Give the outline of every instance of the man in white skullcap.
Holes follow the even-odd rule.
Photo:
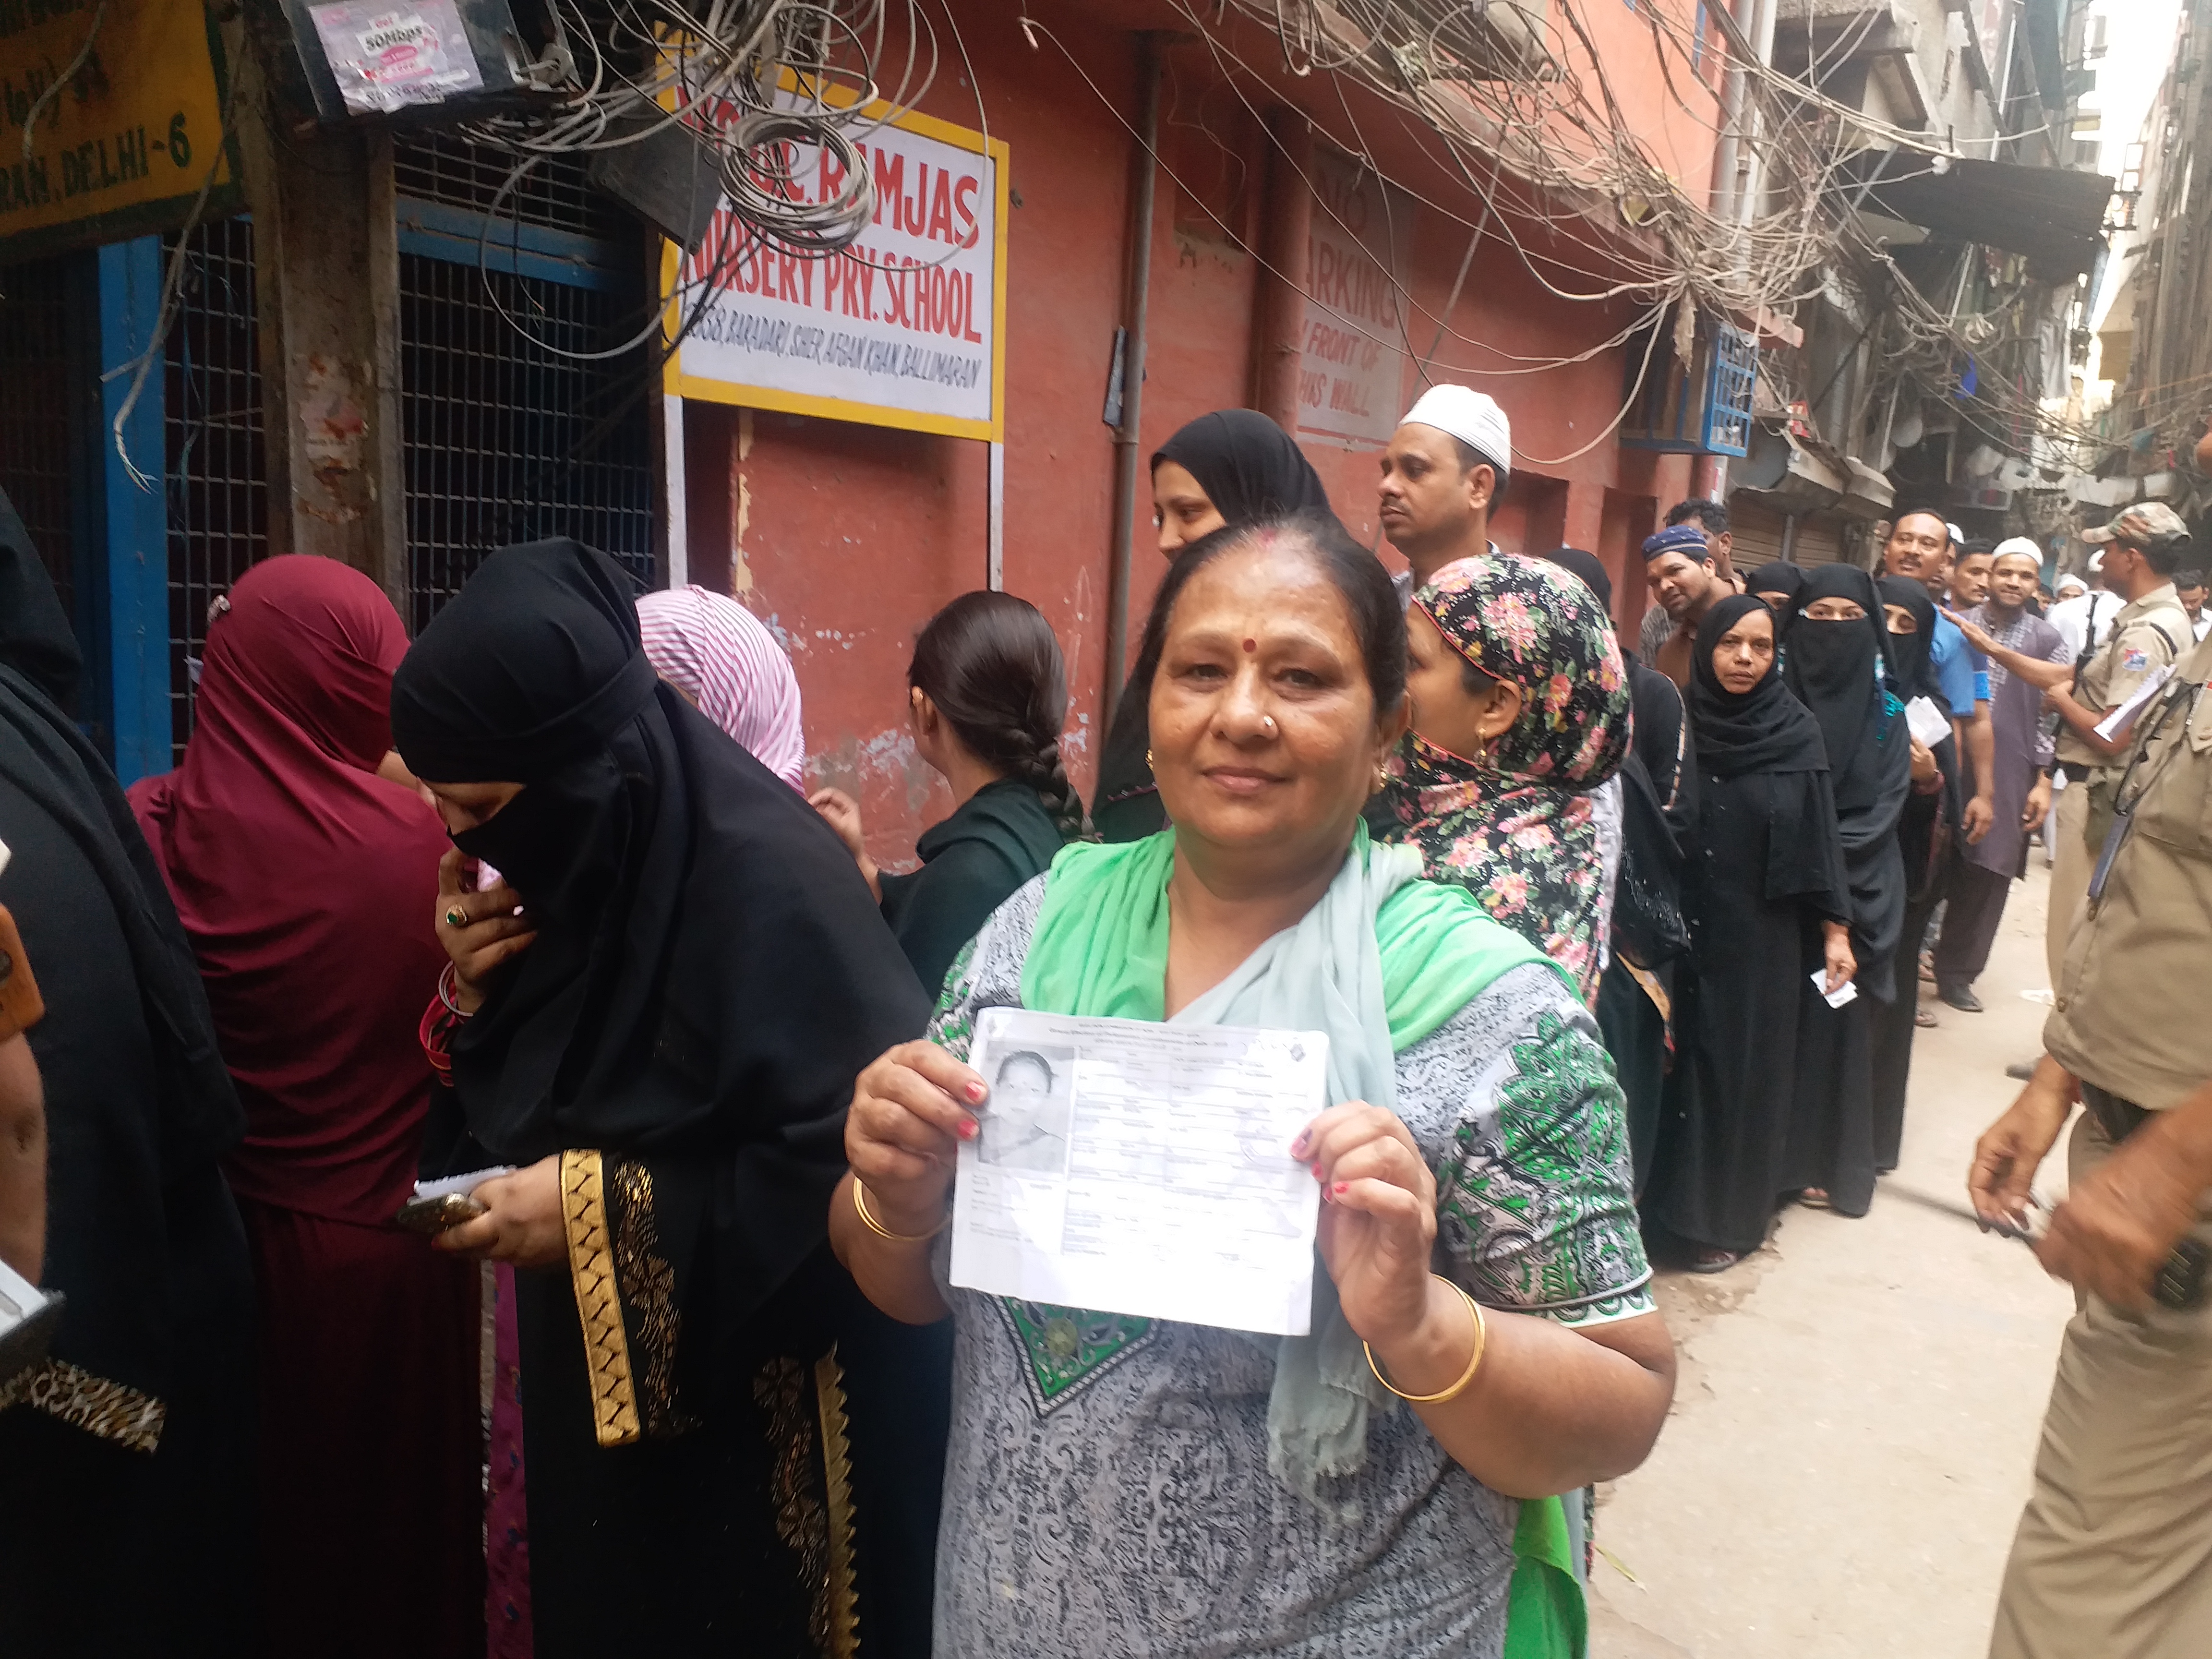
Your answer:
[[[2044,550],[2031,538],[2015,537],[1999,543],[1990,555],[1961,555],[1952,575],[1954,600],[1964,585],[1983,595],[1972,607],[1950,612],[1971,647],[1988,659],[1992,740],[1990,790],[1994,817],[1984,837],[1961,849],[1947,878],[1948,907],[1933,959],[1938,996],[1948,1006],[1968,1013],[1983,1011],[1972,985],[1987,963],[2013,881],[2024,872],[2027,841],[2039,832],[2051,805],[2051,740],[2042,730],[2044,691],[2070,678],[2072,659],[2057,628],[2027,610],[2040,578]]]
[[[1510,473],[1510,430],[1507,415],[1492,398],[1462,385],[1431,386],[1407,413],[1382,458],[1378,513],[1384,536],[1411,566],[1410,577],[1396,578],[1403,599],[1449,562],[1498,551],[1488,538],[1488,517],[1503,494]]]

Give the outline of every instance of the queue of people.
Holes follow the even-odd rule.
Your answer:
[[[736,602],[696,587],[639,597],[611,560],[566,539],[498,550],[412,643],[373,582],[322,560],[271,558],[217,602],[183,765],[124,793],[64,713],[76,654],[20,521],[0,514],[0,836],[40,878],[5,890],[49,1011],[29,1032],[53,1130],[42,1270],[71,1304],[52,1358],[1,1400],[0,1504],[58,1504],[79,1528],[162,1538],[163,1576],[103,1597],[60,1541],[0,1556],[0,1625],[32,1633],[26,1651],[852,1654],[1579,1654],[1593,1487],[1647,1455],[1672,1400],[1674,1354],[1650,1287],[1653,1255],[1724,1273],[1796,1201],[1863,1216],[1899,1155],[1922,942],[1945,899],[1937,986],[1961,1008],[2051,794],[2045,697],[2086,756],[2075,830],[2132,775],[2098,728],[2171,620],[2172,527],[2123,514],[2105,560],[2125,598],[2097,671],[2065,677],[2057,627],[2027,613],[2039,568],[2010,544],[1963,562],[1940,514],[1900,514],[1875,576],[1851,567],[1734,568],[1725,507],[1685,501],[1642,549],[1651,608],[1626,649],[1605,566],[1587,550],[1499,549],[1490,524],[1513,472],[1504,413],[1468,387],[1434,386],[1382,455],[1377,515],[1404,573],[1348,537],[1297,444],[1251,410],[1203,416],[1152,458],[1161,579],[1085,810],[1063,763],[1066,669],[1046,617],[1010,594],[963,594],[918,632],[902,718],[952,806],[908,849],[872,836],[851,795],[806,786],[799,687],[773,635]],[[1283,1340],[956,1288],[945,1238],[958,1149],[1045,1077],[968,1064],[991,1009],[1327,1032],[1329,1102],[1289,1148],[1320,1197],[1311,1335]],[[2058,1079],[2051,1073],[1978,1186],[1986,1209],[2014,1205]],[[422,1180],[466,1194],[422,1239],[392,1225]]]

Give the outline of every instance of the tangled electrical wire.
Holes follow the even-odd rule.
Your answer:
[[[910,110],[934,79],[938,63],[934,29],[915,0],[903,4],[904,62],[889,88],[879,80],[894,0],[714,0],[701,13],[678,0],[619,0],[587,9],[582,0],[546,0],[550,36],[544,57],[524,70],[524,78],[546,93],[543,106],[478,118],[460,129],[473,140],[528,161],[625,149],[681,131],[709,159],[734,212],[766,245],[797,257],[825,258],[849,247],[875,216],[873,182],[856,146]],[[817,201],[793,169],[793,147],[817,148],[843,165],[843,178],[831,194]]]
[[[933,83],[940,64],[936,30],[921,0],[714,0],[701,12],[681,0],[544,0],[547,38],[541,55],[519,75],[538,95],[529,104],[456,125],[464,139],[514,158],[491,204],[479,254],[489,300],[511,327],[546,354],[580,362],[623,358],[660,336],[659,362],[675,354],[723,290],[768,252],[814,260],[842,255],[876,268],[854,245],[877,218],[875,184],[860,148],[909,112]],[[586,161],[605,153],[672,139],[688,147],[695,165],[710,168],[727,210],[748,234],[711,238],[712,258],[687,279],[672,327],[658,301],[647,305],[634,334],[599,350],[573,351],[538,336],[506,303],[489,280],[489,254],[507,203],[533,171],[556,157]]]
[[[1837,280],[1893,299],[1899,316],[1892,351],[1879,357],[1888,386],[1909,375],[1929,394],[1958,392],[1960,366],[1990,345],[1986,330],[2016,334],[2015,319],[1955,318],[1963,287],[1948,308],[1922,295],[1855,211],[1868,192],[1855,167],[1869,148],[1924,158],[1925,171],[1942,172],[1955,154],[1945,140],[1879,120],[1829,94],[1821,82],[1863,42],[1872,20],[1822,46],[1808,40],[1802,64],[1787,71],[1759,59],[1723,7],[1699,7],[1695,24],[1670,7],[1638,6],[1669,125],[1736,144],[1758,185],[1730,203],[1692,198],[1644,137],[1652,124],[1627,113],[1582,0],[1468,4],[1461,0],[1177,0],[1178,9],[1228,79],[1267,101],[1265,69],[1240,54],[1224,21],[1238,13],[1279,40],[1282,66],[1297,76],[1324,75],[1358,85],[1401,112],[1405,133],[1480,205],[1479,213],[1431,199],[1398,177],[1391,184],[1442,217],[1506,242],[1537,283],[1562,300],[1638,302],[1642,313],[1601,350],[1671,327],[1683,356],[1699,312],[1756,320],[1784,316]],[[2003,381],[1984,381],[1984,395],[2016,442],[2024,434],[2078,443],[2087,433]],[[1450,327],[1448,303],[1435,331],[1480,356],[1459,372],[1510,374],[1575,361],[1522,359]],[[1389,176],[1342,92],[1328,135],[1381,177]],[[1425,308],[1401,284],[1400,305],[1410,315]],[[1639,398],[1642,374],[1607,434]]]

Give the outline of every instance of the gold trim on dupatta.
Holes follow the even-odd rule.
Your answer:
[[[814,1373],[821,1429],[828,1516],[828,1659],[856,1659],[859,1648],[854,1510],[851,1490],[851,1468],[842,1370],[834,1347],[817,1362]]]
[[[562,1152],[559,1167],[563,1220],[572,1282],[581,1326],[596,1438],[602,1448],[633,1443],[641,1437],[628,1344],[608,1228],[601,1153],[595,1150],[573,1149]]]

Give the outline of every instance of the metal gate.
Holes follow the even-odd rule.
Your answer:
[[[258,348],[252,230],[243,216],[200,226],[188,238],[178,312],[164,344],[163,416],[167,517],[170,686],[173,749],[179,762],[191,731],[198,659],[204,645],[209,605],[252,564],[268,556],[266,465]],[[175,252],[177,236],[162,237],[164,262]]]
[[[533,169],[489,215],[512,161],[444,134],[403,140],[395,149],[401,252],[399,281],[404,453],[407,493],[409,623],[417,631],[463,582],[487,551],[509,543],[566,534],[613,555],[644,586],[652,585],[653,477],[648,395],[657,388],[647,348],[612,359],[592,359],[638,327],[645,300],[643,246],[634,223],[584,183],[580,163],[551,160]]]
[[[70,321],[71,261],[58,258],[0,270],[0,487],[9,495],[72,618],[76,536],[70,410],[82,350],[73,352]]]

